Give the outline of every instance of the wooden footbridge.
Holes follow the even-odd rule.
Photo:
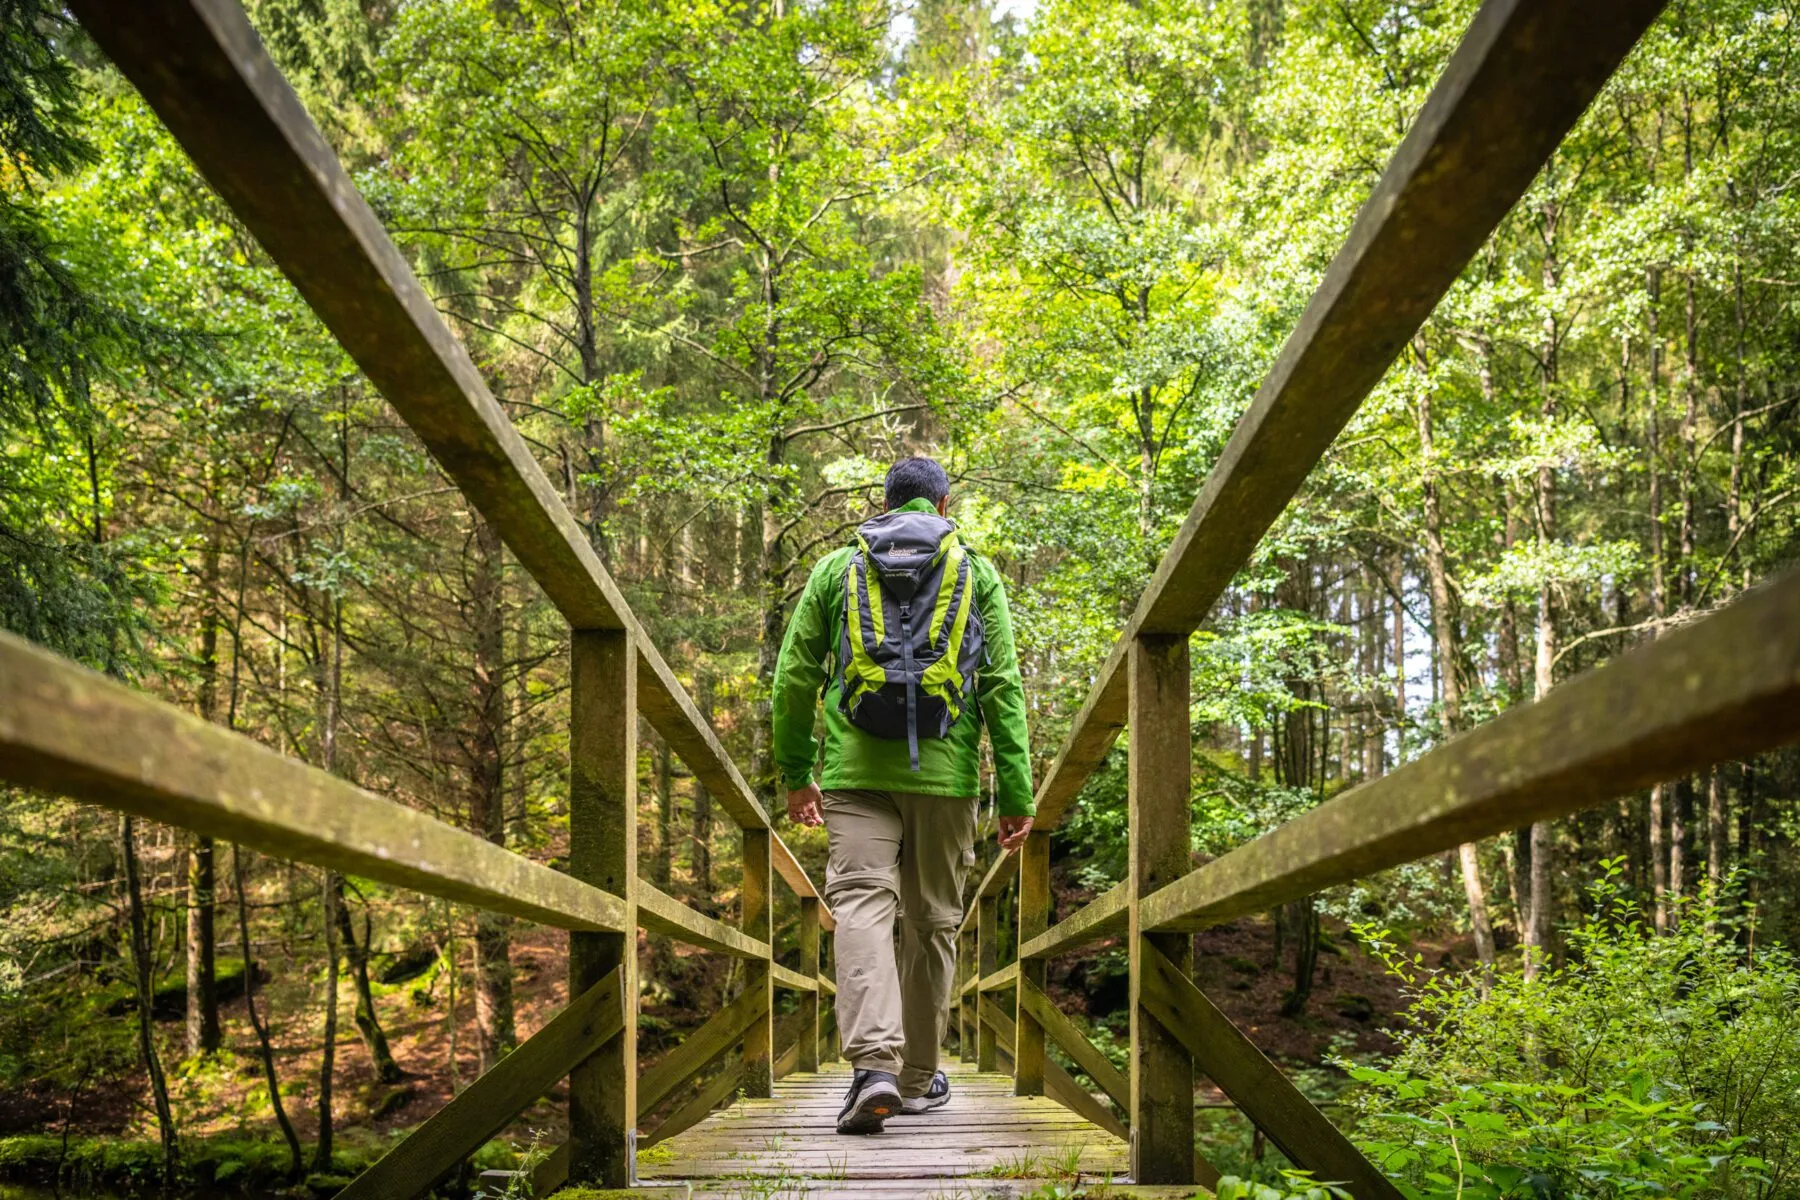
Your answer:
[[[0,638],[0,777],[571,932],[569,1006],[343,1192],[352,1200],[419,1196],[558,1082],[568,1079],[569,1139],[534,1175],[538,1195],[567,1179],[623,1188],[638,1180],[692,1180],[699,1195],[1018,1195],[1036,1168],[1191,1189],[1215,1174],[1194,1152],[1196,1077],[1209,1076],[1291,1159],[1367,1200],[1399,1193],[1191,982],[1191,931],[1800,737],[1800,576],[1789,574],[1195,870],[1189,854],[1189,637],[1352,414],[1664,5],[1661,0],[1488,0],[1355,224],[1156,571],[1038,791],[1038,830],[980,882],[963,933],[959,1101],[938,1116],[897,1119],[879,1139],[838,1139],[827,1119],[844,1078],[820,1062],[821,939],[831,915],[462,349],[231,0],[70,0],[69,7],[146,98],[207,177],[570,623],[573,686],[569,870],[560,873],[341,781],[13,638]],[[737,927],[692,911],[636,874],[635,742],[641,713],[742,828],[744,900]],[[1122,729],[1129,729],[1130,869],[1126,882],[1053,925],[1048,884],[1049,836]],[[654,1070],[636,1069],[637,929],[745,960],[745,990]],[[1124,935],[1130,952],[1131,1069],[1118,1070],[1087,1041],[1044,992],[1045,962],[1103,937]],[[777,964],[769,913],[777,877],[799,897],[799,970]],[[1017,884],[1017,961],[997,962],[997,898]],[[639,1115],[680,1094],[687,1098],[660,1124],[639,1134]],[[800,997],[778,1048],[775,989]],[[1086,1079],[1080,1082],[1046,1052],[1053,1042]]]

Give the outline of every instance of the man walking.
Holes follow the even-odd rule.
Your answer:
[[[979,733],[988,727],[996,780],[999,843],[1010,852],[1022,844],[1031,827],[1033,804],[1023,695],[1003,583],[994,566],[962,543],[946,516],[949,482],[941,465],[917,456],[899,462],[886,474],[885,512],[858,528],[854,545],[834,551],[815,566],[787,630],[777,665],[772,698],[775,760],[787,788],[790,819],[828,828],[829,854],[825,891],[836,921],[837,1013],[843,1053],[855,1071],[837,1126],[841,1133],[876,1133],[895,1112],[922,1113],[947,1103],[951,1089],[937,1059],[944,1038],[965,880],[975,860]],[[821,695],[825,706],[823,787],[812,777],[819,749],[813,726]],[[898,957],[893,933],[896,916],[900,921]]]

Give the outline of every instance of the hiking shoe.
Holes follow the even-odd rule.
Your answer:
[[[844,1134],[869,1134],[881,1132],[886,1118],[900,1111],[902,1103],[896,1075],[886,1072],[858,1069],[854,1074],[852,1083],[837,1121],[837,1132]]]
[[[939,1069],[934,1075],[925,1093],[916,1097],[905,1098],[902,1103],[902,1111],[906,1114],[920,1114],[945,1105],[950,1099],[950,1086],[946,1073]]]

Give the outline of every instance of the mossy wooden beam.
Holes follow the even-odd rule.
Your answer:
[[[1728,607],[1659,638],[1554,689],[1541,701],[1515,708],[1377,780],[1364,784],[1198,869],[1141,901],[1145,928],[1188,931],[1218,924],[1510,829],[1569,813],[1726,760],[1742,758],[1800,739],[1800,570],[1754,589]]]
[[[638,923],[645,929],[700,948],[741,958],[763,958],[769,953],[769,947],[726,923],[698,912],[639,878],[636,885]]]
[[[977,980],[979,991],[986,993],[1000,991],[1015,986],[1020,976],[1020,963],[1016,961]]]
[[[767,994],[759,988],[746,988],[687,1037],[666,1057],[642,1075],[638,1082],[638,1109],[640,1113],[651,1111],[676,1088],[704,1070],[741,1041],[745,1030],[767,1014]]]
[[[774,962],[770,967],[770,976],[775,986],[791,991],[806,993],[816,993],[818,989],[817,979]]]
[[[523,858],[466,831],[368,792],[24,641],[0,632],[0,779],[84,800],[246,845],[274,857],[298,860],[563,929],[617,933],[627,926],[626,906],[620,897]]]
[[[1037,985],[1027,980],[1020,980],[1020,1003],[1044,1029],[1050,1038],[1124,1111],[1130,1112],[1131,1094],[1129,1079],[1105,1057]]]
[[[1358,1200],[1402,1200],[1399,1190],[1286,1078],[1174,963],[1153,948],[1146,950],[1139,1000],[1192,1055],[1196,1064],[1288,1158],[1322,1182],[1337,1182]]]
[[[763,1099],[773,1095],[773,958],[745,960],[745,987],[762,992],[761,1016],[745,1028],[743,1043],[743,1085],[746,1096]],[[747,934],[766,943],[772,942],[773,877],[772,862],[772,832],[760,829],[742,830],[743,869],[740,890],[740,925]]]
[[[1129,1130],[1106,1105],[1091,1094],[1053,1060],[1045,1058],[1041,1093],[1056,1101],[1091,1123],[1124,1140],[1130,1141]],[[981,1001],[980,1016],[990,1027],[996,1040],[996,1055],[1004,1061],[1005,1070],[1016,1071],[1015,1051],[1017,1028],[1013,1018],[990,997],[984,996]]]
[[[977,1051],[977,1069],[984,1072],[998,1071],[997,1047],[991,1027],[979,1018],[982,979],[995,973],[998,961],[998,897],[984,896],[977,900],[976,961],[971,985],[972,997],[969,1003],[973,1010]]]
[[[644,1148],[648,1148],[688,1130],[712,1113],[718,1106],[733,1097],[741,1083],[741,1064],[733,1063],[705,1085],[692,1098],[669,1114],[643,1141]]]
[[[338,1195],[345,1200],[410,1200],[425,1193],[566,1075],[571,1063],[582,1061],[616,1040],[635,1015],[635,1005],[622,993],[620,972],[614,971],[578,998],[356,1178]]]
[[[1479,10],[1224,449],[1100,673],[1038,792],[1039,826],[1054,827],[1117,736],[1124,720],[1126,647],[1139,633],[1186,635],[1197,627],[1341,430],[1463,269],[1520,197],[1667,0],[1489,0]]]
[[[1067,953],[1096,941],[1125,932],[1128,924],[1129,887],[1123,882],[1096,898],[1079,910],[1021,946],[1020,959],[1044,959]]]
[[[1130,1121],[1133,1131],[1132,1178],[1142,1184],[1194,1183],[1194,1068],[1190,1053],[1143,1008],[1140,994],[1141,956],[1160,951],[1185,969],[1191,965],[1191,939],[1179,934],[1155,933],[1145,928],[1140,912],[1145,898],[1182,877],[1191,862],[1191,677],[1187,635],[1135,638],[1129,659],[1130,735],[1128,763],[1128,856],[1127,907],[1130,966]]]
[[[1017,852],[1004,852],[990,866],[977,885],[960,926],[960,930],[969,930],[977,919],[978,901],[997,899],[1018,873],[1019,861]]]
[[[644,667],[644,714],[739,825],[767,828],[768,817],[643,629],[578,523],[277,67],[234,0],[79,0],[71,8],[95,40],[140,92],[221,197],[270,255],[347,352],[493,528],[574,629],[620,629],[634,633]]]
[[[821,953],[820,917],[822,906],[817,899],[802,897],[799,901],[800,915],[798,938],[800,954],[800,974],[810,985],[801,996],[799,1008],[800,1032],[797,1039],[801,1049],[797,1069],[803,1072],[817,1072],[819,1065],[820,1001],[822,990],[819,980]]]

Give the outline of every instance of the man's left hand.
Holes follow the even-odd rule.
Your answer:
[[[998,816],[996,836],[1004,852],[1016,851],[1023,845],[1033,826],[1033,818],[1029,816]]]

